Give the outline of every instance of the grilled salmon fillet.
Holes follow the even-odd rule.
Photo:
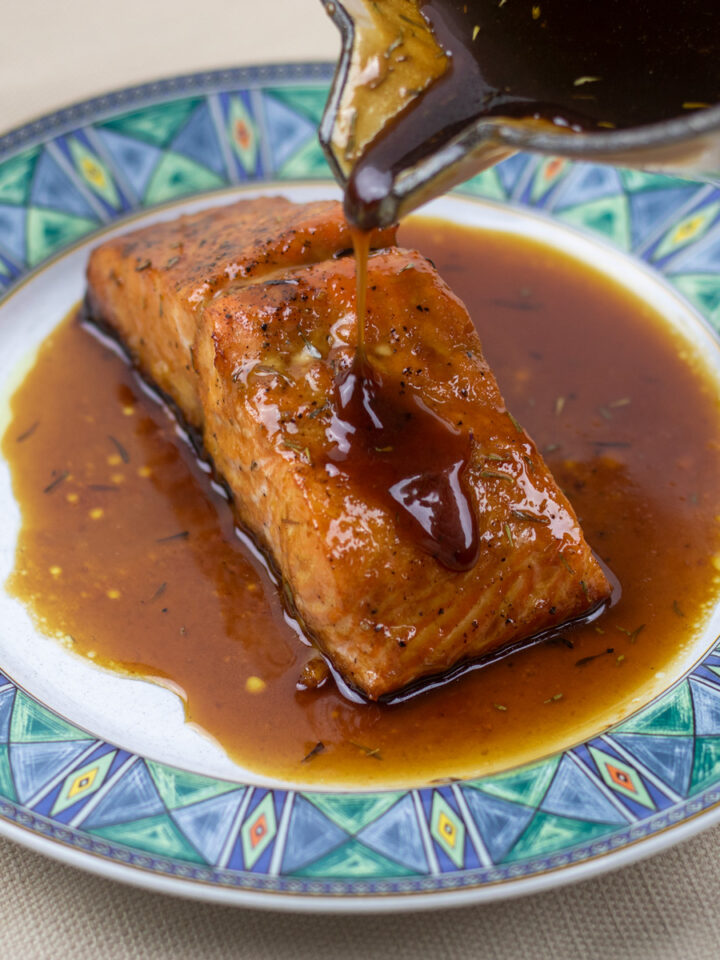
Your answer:
[[[469,458],[463,479],[477,523],[478,559],[468,570],[450,570],[408,533],[398,514],[330,457],[332,425],[338,403],[337,379],[352,366],[356,346],[355,269],[350,236],[338,203],[295,205],[282,198],[258,198],[216,208],[113,238],[93,251],[88,268],[87,310],[91,318],[114,331],[143,375],[167,395],[201,437],[217,471],[231,490],[235,514],[277,568],[304,628],[348,683],[371,699],[390,695],[416,682],[588,613],[610,596],[610,586],[583,537],[577,518],[528,435],[507,411],[466,309],[420,252],[398,249],[391,229],[373,234],[368,269],[366,340],[368,357],[380,374],[420,399],[427,410],[469,437]]]

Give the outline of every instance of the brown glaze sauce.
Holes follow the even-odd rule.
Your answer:
[[[188,719],[217,739],[234,759],[254,771],[310,783],[396,784],[495,771],[581,740],[634,709],[673,679],[717,590],[720,484],[718,388],[692,359],[692,351],[643,302],[597,272],[533,240],[413,219],[401,228],[400,242],[424,250],[471,311],[509,408],[529,430],[577,511],[588,540],[623,584],[622,599],[601,618],[395,705],[351,703],[328,681],[319,690],[297,690],[299,676],[314,654],[293,629],[265,567],[236,535],[230,509],[164,409],[144,390],[126,363],[71,318],[50,336],[12,401],[13,418],[2,442],[24,518],[10,590],[27,604],[42,629],[62,637],[73,650],[103,665],[164,683],[183,697]]]
[[[471,569],[477,560],[479,545],[476,516],[467,490],[465,475],[472,451],[471,436],[439,417],[415,393],[404,390],[404,385],[388,379],[370,364],[362,349],[358,349],[351,367],[336,386],[336,412],[328,430],[333,446],[328,459],[352,478],[354,487],[362,491],[367,502],[379,502],[396,514],[405,535],[447,568],[459,571]],[[362,286],[358,277],[358,292]]]
[[[350,176],[344,203],[349,220],[368,229],[376,225],[376,211],[389,193],[394,175],[433,154],[460,132],[482,118],[495,117],[585,131],[631,127],[673,118],[720,102],[720,34],[716,9],[704,0],[606,0],[590,3],[567,0],[417,0],[416,22],[404,14],[402,33],[383,57],[402,58],[407,35],[429,23],[440,50],[447,54],[447,68],[364,148]]]
[[[472,446],[471,437],[430,410],[421,398],[405,389],[405,383],[390,380],[371,364],[365,346],[367,273],[371,234],[351,227],[356,267],[357,346],[352,366],[337,380],[329,438],[333,444],[328,461],[352,478],[354,488],[362,491],[367,502],[378,502],[395,513],[407,537],[449,569],[460,571],[471,569],[477,560],[479,545],[476,517],[468,494],[465,477]]]

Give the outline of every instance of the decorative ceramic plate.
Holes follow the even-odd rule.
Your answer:
[[[154,685],[102,672],[37,633],[20,604],[0,595],[0,832],[68,863],[157,890],[227,902],[292,909],[401,909],[505,897],[589,875],[660,849],[720,819],[720,654],[717,613],[687,658],[686,672],[650,704],[608,731],[565,752],[498,775],[444,786],[387,791],[312,791],[240,774],[223,753],[183,722],[180,701]],[[284,192],[301,199],[336,194],[315,135],[333,69],[325,65],[288,65],[182,77],[101,97],[38,120],[0,139],[0,391],[5,402],[25,358],[82,294],[84,259],[96,237],[131,218],[168,216],[213,202],[227,202],[243,190]],[[720,329],[720,191],[715,186],[520,154],[467,183],[460,193],[473,198],[442,200],[438,212],[468,222],[527,231],[603,264],[671,311],[681,329],[720,370],[720,350],[711,328]],[[0,582],[12,568],[19,518],[6,465],[0,460]]]

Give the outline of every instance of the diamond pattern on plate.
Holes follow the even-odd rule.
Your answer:
[[[245,794],[245,788],[239,788],[173,810],[171,816],[174,824],[208,863],[216,863],[224,847]]]
[[[244,863],[247,869],[251,869],[257,862],[276,836],[277,832],[277,822],[272,793],[268,792],[261,801],[248,816],[241,828],[241,837]]]
[[[591,745],[589,750],[598,767],[600,774],[607,786],[616,793],[632,800],[644,807],[654,809],[655,805],[638,771],[623,760]]]
[[[115,751],[111,751],[85,764],[78,770],[73,770],[66,778],[50,812],[51,816],[55,816],[81,800],[87,799],[95,793],[102,787],[116,753]]]
[[[454,865],[459,869],[464,866],[465,856],[465,844],[466,828],[461,817],[448,802],[439,791],[435,791],[433,795],[430,824],[430,831],[433,838]]]

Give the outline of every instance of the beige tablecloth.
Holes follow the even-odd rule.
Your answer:
[[[716,960],[720,938],[720,831],[719,827],[654,858],[594,880],[523,899],[459,910],[376,917],[297,916],[210,906],[139,891],[87,875],[0,839],[0,960],[63,960],[70,957],[135,958],[341,958],[393,957],[506,958],[636,960]],[[175,73],[255,62],[335,58],[338,41],[317,0],[121,0],[3,0],[0,11],[0,131],[91,94]]]

